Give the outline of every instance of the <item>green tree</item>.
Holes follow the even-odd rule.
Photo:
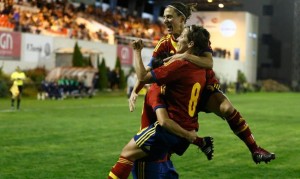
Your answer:
[[[92,67],[93,67],[92,58],[92,56],[90,54],[88,58],[87,66]]]
[[[103,90],[107,88],[108,87],[108,83],[107,70],[105,60],[103,57],[102,60],[101,64],[99,64],[100,62],[98,61],[98,65],[99,77],[98,86],[99,90]]]
[[[84,66],[84,61],[83,56],[81,52],[77,42],[76,41],[74,48],[73,56],[72,61],[73,66],[76,67],[80,67]]]
[[[9,78],[3,71],[3,64],[0,68],[0,97],[4,97],[8,95],[9,86],[10,80],[9,82]]]
[[[242,84],[246,83],[247,81],[245,74],[240,70],[238,70],[238,72],[237,79],[238,77],[237,81]]]

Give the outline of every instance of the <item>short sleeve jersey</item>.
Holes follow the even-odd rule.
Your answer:
[[[206,82],[206,70],[200,68],[190,62],[183,60],[175,60],[164,64],[164,65],[151,71],[153,77],[155,81],[158,85],[164,84],[167,86],[165,94],[167,109],[170,118],[176,122],[182,127],[187,130],[191,130],[198,129],[198,117],[197,104],[199,104],[201,95]]]
[[[160,39],[160,40],[156,46],[153,52],[153,55],[151,55],[155,58],[160,55],[160,54],[165,53],[169,54],[170,56],[175,54],[176,53],[177,43],[177,42],[172,35],[169,34],[167,35]]]
[[[15,81],[14,82],[14,85],[22,86],[23,84],[23,80],[25,80],[26,76],[24,72],[16,72],[18,71],[14,72],[11,74],[11,80]]]

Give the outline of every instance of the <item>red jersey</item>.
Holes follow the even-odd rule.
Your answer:
[[[201,94],[203,90],[206,83],[206,70],[202,69],[195,65],[190,62],[183,60],[174,60],[176,61],[171,61],[162,66],[151,71],[153,77],[157,84],[163,84],[167,85],[165,95],[168,113],[170,118],[176,122],[183,128],[187,130],[191,130],[198,129],[199,126],[198,121],[198,116],[197,105],[200,101]]]
[[[155,111],[158,108],[166,108],[166,106],[162,96],[161,95],[161,86],[159,86],[155,83],[153,83],[150,87],[145,97],[144,102],[142,114],[141,119],[141,129],[142,129],[157,121],[157,117]]]
[[[156,58],[163,54],[169,54],[169,56],[173,55],[176,53],[177,43],[176,39],[174,39],[173,35],[168,34],[161,38],[161,39],[156,46],[153,53],[152,58]],[[206,75],[207,85],[209,85],[218,84],[219,82],[215,75],[214,71],[211,69],[212,70],[207,70],[207,77]],[[203,52],[208,52],[212,53],[212,50],[209,42],[207,49],[204,49]],[[150,64],[149,66],[151,66]]]
[[[153,52],[153,55],[151,55],[155,58],[162,54],[168,53],[170,57],[176,53],[177,44],[177,42],[174,38],[173,35],[168,34],[161,38],[157,45],[156,46]]]
[[[157,117],[155,111],[158,107],[164,107],[165,109],[165,105],[164,101],[160,95],[161,93],[161,87],[154,83],[152,84],[151,84],[149,89],[145,97],[144,103],[141,120],[141,129],[143,129],[157,120]],[[168,34],[161,38],[153,52],[153,57],[157,57],[163,54],[168,54],[168,56],[174,55],[176,51],[177,43],[172,35]],[[150,62],[149,66],[152,66]]]

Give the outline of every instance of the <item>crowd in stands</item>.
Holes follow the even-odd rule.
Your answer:
[[[162,25],[159,23],[152,23],[149,19],[145,19],[131,15],[125,12],[120,8],[116,8],[114,11],[110,9],[103,10],[103,8],[92,5],[86,5],[83,3],[77,6],[67,1],[58,1],[60,0],[52,1],[42,0],[38,1],[32,0],[21,0],[17,1],[9,0],[5,0],[1,2],[0,28],[10,30],[40,34],[62,36],[75,39],[99,41],[104,42],[108,42],[108,34],[104,31],[100,29],[97,32],[87,28],[85,24],[81,24],[76,21],[78,17],[96,21],[104,25],[113,30],[116,37],[124,37],[124,36],[148,39],[156,42],[162,35],[164,30]]]

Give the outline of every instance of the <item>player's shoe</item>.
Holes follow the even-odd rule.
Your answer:
[[[202,149],[201,150],[206,156],[208,160],[212,160],[213,156],[214,149],[213,142],[213,138],[211,137],[204,137],[203,140],[203,146],[198,148]]]
[[[270,162],[270,161],[275,159],[275,154],[273,153],[271,153],[260,147],[259,147],[252,153],[252,157],[255,163],[257,164],[261,162],[265,162],[266,163]]]

